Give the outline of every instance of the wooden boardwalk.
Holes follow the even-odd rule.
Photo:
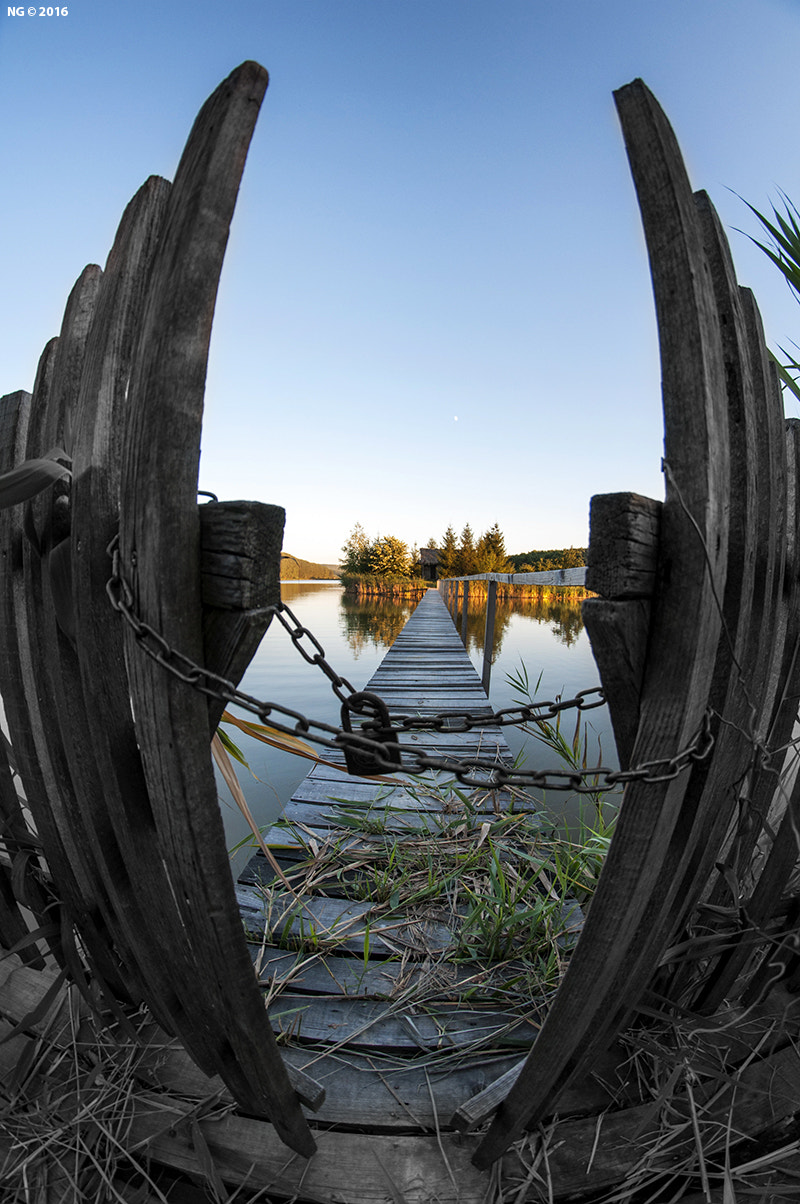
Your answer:
[[[391,905],[394,848],[426,855],[434,843],[449,842],[454,859],[512,809],[537,831],[536,805],[527,798],[457,786],[441,772],[379,780],[349,776],[331,765],[317,765],[296,790],[281,819],[265,833],[265,841],[300,898],[284,887],[260,852],[253,857],[240,878],[237,895],[260,979],[269,993],[272,1025],[285,1042],[284,1060],[323,1083],[327,1098],[314,1119],[317,1123],[424,1134],[446,1129],[456,1108],[518,1063],[539,1031],[541,1001],[503,1004],[504,984],[520,974],[520,965],[508,962],[496,968],[448,958],[457,941],[456,926],[442,899],[404,911]],[[466,710],[492,716],[487,698],[439,593],[429,590],[365,688],[382,696],[393,715],[426,715]],[[510,762],[510,753],[501,728],[488,724],[466,733],[419,731],[402,734],[399,740],[436,755],[474,753]],[[353,886],[377,867],[386,867],[387,888],[361,900]],[[571,920],[576,927],[581,918],[576,906]]]

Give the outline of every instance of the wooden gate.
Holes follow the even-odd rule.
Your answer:
[[[263,67],[246,62],[221,85],[198,114],[173,184],[151,177],[127,206],[105,269],[87,267],[70,294],[60,335],[42,353],[33,393],[11,393],[0,402],[0,471],[22,465],[19,503],[0,512],[0,685],[11,741],[0,750],[0,800],[6,855],[0,862],[0,936],[35,969],[47,945],[66,976],[102,988],[105,1005],[124,1021],[125,1005],[144,1003],[208,1075],[220,1074],[244,1114],[267,1119],[293,1150],[309,1158],[316,1148],[300,1105],[320,1102],[318,1085],[283,1064],[256,984],[230,876],[208,746],[222,710],[193,672],[166,674],[173,649],[233,682],[239,680],[268,622],[265,607],[276,600],[283,511],[255,503],[197,503],[197,474],[207,351],[219,274],[242,169],[267,79]],[[612,715],[622,767],[631,770],[618,825],[587,922],[543,1029],[475,1153],[477,1166],[489,1167],[516,1138],[558,1110],[559,1095],[589,1077],[600,1056],[642,1007],[711,1016],[726,1001],[755,1002],[774,984],[800,988],[791,877],[798,859],[799,793],[790,751],[800,685],[800,632],[797,481],[800,424],[786,421],[753,296],[738,286],[721,225],[706,194],[692,194],[673,133],[651,93],[637,80],[616,95],[650,253],[661,345],[665,422],[664,503],[624,493],[593,499],[588,586],[600,596],[585,603],[585,616]],[[498,1090],[472,1105],[473,1121],[498,1104]],[[160,657],[144,656],[141,635],[161,637]],[[29,498],[37,473],[56,483]]]
[[[2,773],[4,814],[15,864],[3,869],[4,929],[12,945],[24,928],[14,900],[29,901],[42,924],[58,926],[49,943],[62,965],[80,979],[76,933],[95,977],[124,1000],[146,1001],[163,1028],[178,1035],[201,1068],[222,1077],[246,1113],[269,1118],[291,1147],[308,1156],[315,1147],[293,1086],[281,1060],[252,971],[233,890],[208,746],[220,714],[204,695],[140,653],[135,633],[109,604],[110,542],[119,536],[118,562],[138,616],[183,653],[238,681],[265,627],[257,611],[278,596],[277,570],[283,515],[270,507],[237,514],[197,506],[197,477],[207,353],[218,280],[246,152],[268,79],[262,67],[247,62],[222,84],[199,113],[173,183],[151,177],[128,205],[104,271],[86,267],[70,295],[60,335],[44,348],[32,397],[18,392],[2,400],[2,467],[53,455],[70,468],[70,478],[32,501],[1,512],[0,675],[13,752],[47,868],[63,906],[55,916],[40,885],[41,863],[32,853],[7,765]],[[254,580],[243,609],[233,610],[227,583],[245,578],[246,543],[259,523],[270,533],[271,578]]]

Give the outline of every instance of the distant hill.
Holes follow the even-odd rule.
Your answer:
[[[314,563],[294,556],[288,553],[281,553],[280,578],[285,581],[311,579],[332,580],[339,579],[338,566]]]

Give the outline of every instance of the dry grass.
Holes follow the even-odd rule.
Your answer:
[[[684,1199],[692,1204],[734,1204],[738,1201],[788,1202],[800,1200],[800,1126],[778,1091],[773,1097],[774,1117],[765,1123],[758,1092],[769,1097],[771,1087],[759,1088],[759,1057],[784,1044],[798,1028],[797,1018],[774,1008],[748,1017],[733,1012],[728,1023],[649,1019],[626,1035],[628,1080],[637,1083],[643,1104],[624,1114],[624,1136],[635,1146],[620,1158],[614,1183],[603,1186],[615,1120],[614,1112],[585,1120],[555,1121],[523,1141],[486,1177],[486,1204],[520,1204],[530,1200],[586,1199],[595,1204],[669,1204]],[[273,1199],[249,1184],[232,1191],[223,1181],[195,1123],[199,1188],[149,1163],[147,1146],[131,1139],[134,1118],[156,1111],[167,1129],[178,1113],[165,1096],[159,1110],[140,1070],[141,1050],[132,1042],[113,1038],[77,1004],[74,988],[65,987],[49,1018],[40,1018],[29,1032],[19,1031],[1,1045],[3,1086],[0,1090],[0,1198],[9,1204],[71,1204],[75,1201],[121,1204],[194,1204],[206,1199],[220,1204]],[[230,1110],[230,1105],[211,1097],[198,1103],[189,1119],[210,1118]],[[759,1117],[757,1139],[744,1135],[753,1116]],[[575,1183],[593,1183],[588,1171],[598,1175],[588,1196]],[[436,1129],[446,1159],[445,1133]]]
[[[187,1179],[150,1164],[147,1147],[132,1139],[133,1120],[154,1114],[163,1116],[163,1128],[175,1122],[175,1113],[147,1089],[138,1070],[145,1050],[133,1041],[115,1038],[96,1018],[88,1018],[75,989],[64,986],[44,1024],[24,1022],[1,1033],[0,1056],[3,1071],[0,1089],[0,1197],[4,1204],[170,1204],[232,1203],[243,1198],[241,1191],[230,1193],[208,1158],[196,1186]],[[196,1115],[210,1116],[231,1109],[213,1099],[198,1104]],[[146,1018],[139,1015],[133,1022],[144,1023]]]

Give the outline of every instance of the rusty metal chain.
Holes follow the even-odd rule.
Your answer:
[[[605,699],[599,687],[581,691],[573,698],[551,700],[480,714],[463,711],[424,717],[390,715],[379,696],[358,691],[329,665],[320,642],[283,602],[264,609],[282,624],[304,661],[321,669],[342,706],[343,727],[312,719],[284,705],[255,698],[172,647],[159,632],[136,614],[134,593],[121,571],[118,536],[108,547],[113,569],[105,590],[113,607],[122,616],[142,650],[174,677],[215,701],[237,706],[285,734],[304,737],[323,747],[344,752],[347,763],[361,766],[352,772],[371,774],[440,770],[451,774],[463,785],[493,789],[512,786],[596,794],[633,781],[656,783],[674,779],[693,762],[706,758],[714,744],[709,711],[692,741],[671,758],[647,762],[627,770],[613,770],[600,766],[582,770],[520,770],[487,757],[471,756],[461,759],[445,755],[433,756],[397,741],[397,732],[427,730],[458,734],[477,728],[550,722],[566,710],[586,711],[604,705]],[[367,717],[359,730],[349,730],[349,713]],[[295,721],[291,725],[276,719],[276,715]],[[313,651],[308,651],[301,641],[307,641]]]

